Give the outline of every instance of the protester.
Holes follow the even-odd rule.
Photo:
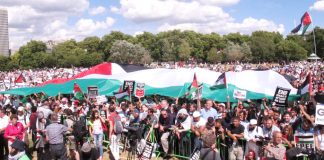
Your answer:
[[[272,133],[273,138],[272,141],[266,146],[264,147],[265,153],[265,158],[269,160],[274,159],[278,160],[282,160],[285,156],[285,153],[286,149],[282,144],[282,134],[280,132],[276,131]]]
[[[5,158],[3,157],[7,157],[9,153],[8,146],[8,140],[4,137],[4,133],[9,123],[9,117],[4,113],[7,112],[3,109],[0,109],[0,159],[4,159]],[[3,158],[1,158],[2,156]]]
[[[25,146],[24,142],[17,139],[11,144],[11,150],[9,155],[8,160],[30,160],[30,158],[26,155],[25,150]]]
[[[94,110],[92,113],[90,120],[91,124],[90,125],[89,132],[92,137],[93,137],[94,141],[95,144],[98,149],[99,147],[100,155],[99,159],[101,160],[103,157],[103,148],[102,144],[103,140],[103,126],[102,126],[105,120],[100,116],[98,110]]]
[[[244,133],[244,137],[246,140],[245,154],[249,154],[249,152],[253,151],[254,155],[254,156],[257,160],[259,157],[260,145],[259,147],[257,143],[263,135],[263,132],[261,127],[257,126],[257,120],[255,119],[251,119],[249,123],[245,128]]]
[[[13,142],[17,139],[21,141],[24,141],[24,137],[25,131],[24,126],[19,122],[18,121],[18,116],[14,114],[10,116],[10,122],[5,130],[4,135],[4,137],[8,139],[8,143],[9,149],[10,152],[10,147]]]
[[[109,126],[110,126],[109,131],[110,144],[109,148],[110,148],[111,155],[115,160],[119,160],[120,159],[119,154],[119,145],[121,133],[119,131],[123,129],[121,128],[117,128],[121,123],[121,118],[118,113],[117,115],[116,109],[114,105],[110,105],[112,106],[109,106],[109,110],[110,114],[108,118]]]
[[[239,138],[240,139],[244,137],[244,126],[240,124],[240,118],[238,117],[233,117],[232,119],[232,123],[227,129],[227,134],[229,137],[229,143],[230,147],[228,151],[229,157],[230,160],[242,160],[243,158],[243,148],[242,143],[239,142]]]
[[[72,129],[65,126],[57,123],[58,119],[58,115],[56,114],[52,114],[51,117],[52,124],[48,125],[46,128],[46,140],[49,142],[50,152],[53,159],[59,159],[66,160],[67,158],[66,147],[64,143],[64,139],[63,136],[68,130],[72,131]]]

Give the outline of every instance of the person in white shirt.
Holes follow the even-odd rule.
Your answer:
[[[176,119],[175,123],[177,127],[177,130],[176,128],[175,132],[179,139],[180,139],[180,134],[183,132],[190,130],[191,126],[191,119],[186,109],[180,109],[176,117]]]
[[[258,159],[260,148],[257,144],[256,144],[259,139],[258,137],[262,137],[263,135],[263,131],[261,127],[257,126],[257,120],[255,119],[251,119],[249,124],[245,127],[244,133],[244,137],[246,140],[247,141],[245,149],[245,155],[249,153],[252,150],[255,154],[255,158]]]
[[[191,129],[192,133],[196,134],[195,135],[194,142],[194,149],[200,149],[201,147],[201,140],[200,142],[201,130],[202,132],[205,128],[207,122],[203,117],[202,119],[201,115],[199,111],[194,111],[193,114],[191,125]]]
[[[264,125],[262,129],[263,131],[263,137],[272,138],[273,132],[277,131],[280,132],[281,132],[279,128],[277,126],[273,125],[273,120],[271,118],[267,118],[263,121],[264,123]]]
[[[4,132],[9,123],[10,119],[9,118],[6,114],[6,111],[4,109],[0,109],[0,157],[7,157],[9,153],[8,146],[8,141],[5,137],[4,139]]]

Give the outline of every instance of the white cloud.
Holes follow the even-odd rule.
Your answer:
[[[230,18],[229,14],[225,13],[220,7],[213,5],[205,5],[200,3],[196,1],[186,2],[188,1],[167,0],[163,1],[159,0],[138,0],[134,1],[124,0],[120,0],[121,8],[117,8],[113,6],[111,7],[111,11],[117,13],[121,14],[126,18],[136,22],[166,21],[170,23],[174,23],[199,22],[204,22],[217,20],[221,20],[225,19]]]
[[[249,18],[244,19],[241,23],[226,21],[213,22],[203,23],[184,23],[173,25],[166,23],[159,27],[157,31],[164,31],[177,29],[182,30],[192,30],[198,32],[207,33],[216,32],[221,34],[225,34],[230,33],[239,32],[243,34],[249,34],[255,30],[274,31],[281,33],[285,32],[284,25],[282,24],[277,25],[273,22],[265,19],[260,19],[260,20],[249,17]]]
[[[213,5],[222,6],[228,6],[233,5],[239,3],[240,0],[196,0],[202,3],[203,4]]]
[[[77,28],[72,24],[68,25],[68,19],[73,16],[78,18],[79,15],[83,13],[89,9],[89,0],[30,0],[26,1],[20,0],[1,0],[0,8],[4,8],[8,10],[9,34],[10,48],[16,51],[19,47],[32,39],[37,40],[62,40],[70,38],[76,38],[80,37],[79,33],[74,31]],[[90,34],[94,32],[93,30],[85,32]],[[85,33],[81,34],[85,36]]]
[[[320,1],[316,1],[310,8],[311,10],[324,11],[324,0],[318,0]]]
[[[106,29],[113,25],[115,21],[113,18],[109,17],[107,17],[105,21],[95,21],[91,19],[80,19],[76,24],[76,31],[80,33],[81,34],[89,35],[90,34],[97,30],[102,29]]]
[[[104,13],[106,10],[106,8],[102,6],[98,6],[98,7],[90,9],[89,12],[90,15],[96,15]]]
[[[239,32],[248,34],[256,30],[275,31],[282,33],[284,32],[284,26],[281,24],[276,24],[272,21],[264,19],[257,19],[250,17],[245,19],[241,22],[237,22],[230,14],[225,12],[221,7],[237,4],[241,0],[162,0],[138,0],[134,1],[126,0],[120,0],[121,7],[119,8],[112,6],[110,10],[121,15],[126,18],[137,23],[142,23],[155,21],[155,22],[163,24],[156,30],[161,31],[176,29],[187,30],[193,30],[199,32],[208,33],[213,32],[222,33]]]

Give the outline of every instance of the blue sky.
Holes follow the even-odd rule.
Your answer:
[[[186,30],[192,30],[203,33],[215,32],[221,34],[226,34],[232,32],[239,32],[243,34],[249,34],[256,30],[277,31],[285,35],[289,34],[290,32],[298,22],[305,11],[309,11],[316,26],[324,27],[324,0],[68,0],[30,0],[26,1],[18,0],[1,0],[0,8],[4,8],[8,10],[9,18],[9,23],[10,45],[12,49],[16,49],[32,39],[45,41],[52,40],[59,42],[69,39],[81,40],[88,36],[97,36],[101,37],[113,30],[123,32],[132,35],[136,35],[146,31],[154,33],[175,29]]]

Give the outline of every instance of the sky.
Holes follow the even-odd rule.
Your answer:
[[[294,27],[300,23],[301,16],[308,10],[312,18],[314,26],[318,26],[324,28],[324,0],[0,0],[0,8],[8,9],[9,34],[10,48],[14,51],[31,40],[40,40],[45,42],[49,40],[53,40],[59,42],[70,39],[75,39],[79,41],[89,36],[96,36],[100,37],[113,31],[118,31],[135,36],[146,31],[154,33],[176,29],[185,30],[192,30],[197,32],[206,33],[216,32],[222,35],[237,32],[244,34],[250,34],[255,30],[276,31],[285,35],[289,34]]]

